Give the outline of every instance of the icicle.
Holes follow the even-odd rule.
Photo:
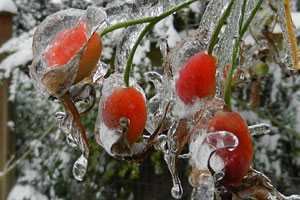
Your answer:
[[[166,147],[164,151],[164,159],[167,164],[172,177],[173,186],[171,190],[171,193],[174,198],[179,199],[180,199],[183,193],[183,191],[180,180],[178,176],[176,163],[177,161],[176,155],[178,147],[177,142],[177,138],[174,138],[174,134],[177,128],[179,123],[178,120],[174,120],[173,123],[170,128],[167,135],[166,146]]]

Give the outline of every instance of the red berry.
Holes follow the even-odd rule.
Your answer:
[[[240,115],[234,112],[225,111],[221,110],[216,112],[215,116],[209,124],[207,130],[208,133],[218,131],[228,131],[234,134],[238,138],[239,142],[238,146],[232,151],[225,149],[218,150],[217,153],[225,162],[225,175],[222,181],[224,185],[229,186],[236,186],[240,184],[243,178],[247,173],[249,169],[251,162],[252,162],[253,150],[252,140],[246,123]]]
[[[216,64],[215,66],[216,59],[210,55],[208,55],[204,52],[200,52],[189,59],[183,68],[179,72],[179,76],[175,84],[175,88],[178,95],[181,100],[186,104],[191,104],[198,98],[202,98],[208,95],[215,95],[216,86],[215,82]]]
[[[130,145],[132,145],[142,133],[144,129],[147,117],[147,113],[146,104],[144,98],[141,93],[136,90],[136,89],[132,87],[117,89],[108,97],[102,110],[102,118],[105,125],[110,129],[114,129],[118,127],[120,118],[124,117],[129,119],[130,123],[127,135],[127,139]]]
[[[59,67],[66,64],[80,49],[88,40],[88,32],[87,28],[90,26],[88,22],[84,20],[80,20],[77,24],[75,28],[71,29],[72,28],[65,29],[59,32],[55,38],[50,44],[48,51],[44,54],[47,60],[50,67]],[[96,65],[101,54],[102,47],[102,43],[99,35],[95,33],[90,40],[84,53],[83,54],[79,64],[79,68],[74,82],[77,83],[90,74]]]

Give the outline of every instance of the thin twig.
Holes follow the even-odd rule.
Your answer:
[[[40,137],[36,139],[30,147],[25,151],[20,158],[19,158],[14,162],[5,167],[6,168],[2,171],[0,171],[0,178],[5,176],[11,171],[27,157],[36,147],[41,140],[48,135],[51,131],[58,123],[58,121],[53,121],[51,125],[49,127]],[[11,163],[13,159],[12,159],[8,162]]]

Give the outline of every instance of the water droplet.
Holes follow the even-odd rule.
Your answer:
[[[83,155],[81,155],[76,161],[74,164],[73,169],[73,175],[76,180],[81,181],[82,181],[87,169],[88,162],[87,158]]]
[[[173,186],[171,190],[171,195],[172,193],[173,198],[178,199],[180,199],[182,195],[183,192],[180,184],[177,184]]]

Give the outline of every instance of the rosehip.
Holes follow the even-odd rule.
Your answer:
[[[71,29],[72,28],[65,29],[59,32],[55,38],[50,44],[48,51],[44,54],[47,60],[50,67],[59,67],[66,64],[79,50],[88,40],[87,35],[88,37],[88,32],[87,28],[90,26],[88,22],[84,20],[80,20],[77,24],[75,28]],[[102,48],[102,42],[98,34],[94,33],[89,41],[85,50],[79,63],[79,67],[77,73],[74,83],[76,83],[80,81],[84,78],[90,75],[97,63],[101,54]]]
[[[215,95],[216,86],[215,82],[216,64],[215,66],[216,59],[210,55],[208,55],[204,52],[200,52],[189,59],[183,68],[179,72],[179,76],[175,84],[175,88],[178,95],[181,100],[186,104],[190,104],[198,98],[202,98],[208,95]]]
[[[224,160],[225,164],[225,175],[222,180],[222,183],[227,186],[236,186],[240,184],[243,178],[247,173],[249,169],[251,162],[252,162],[253,150],[252,140],[246,123],[240,115],[234,112],[226,111],[220,110],[222,111],[217,111],[214,117],[207,127],[207,133],[219,131],[228,131],[234,134],[238,138],[239,142],[238,146],[232,151],[230,151],[227,149],[222,149],[217,151],[217,155],[218,155]]]
[[[129,128],[127,134],[127,139],[129,144],[132,145],[142,133],[144,129],[147,117],[147,112],[145,100],[141,93],[136,90],[136,89],[132,87],[117,89],[110,95],[106,101],[102,110],[102,119],[104,124],[110,129],[114,129],[118,127],[120,118],[124,117],[130,120]]]

